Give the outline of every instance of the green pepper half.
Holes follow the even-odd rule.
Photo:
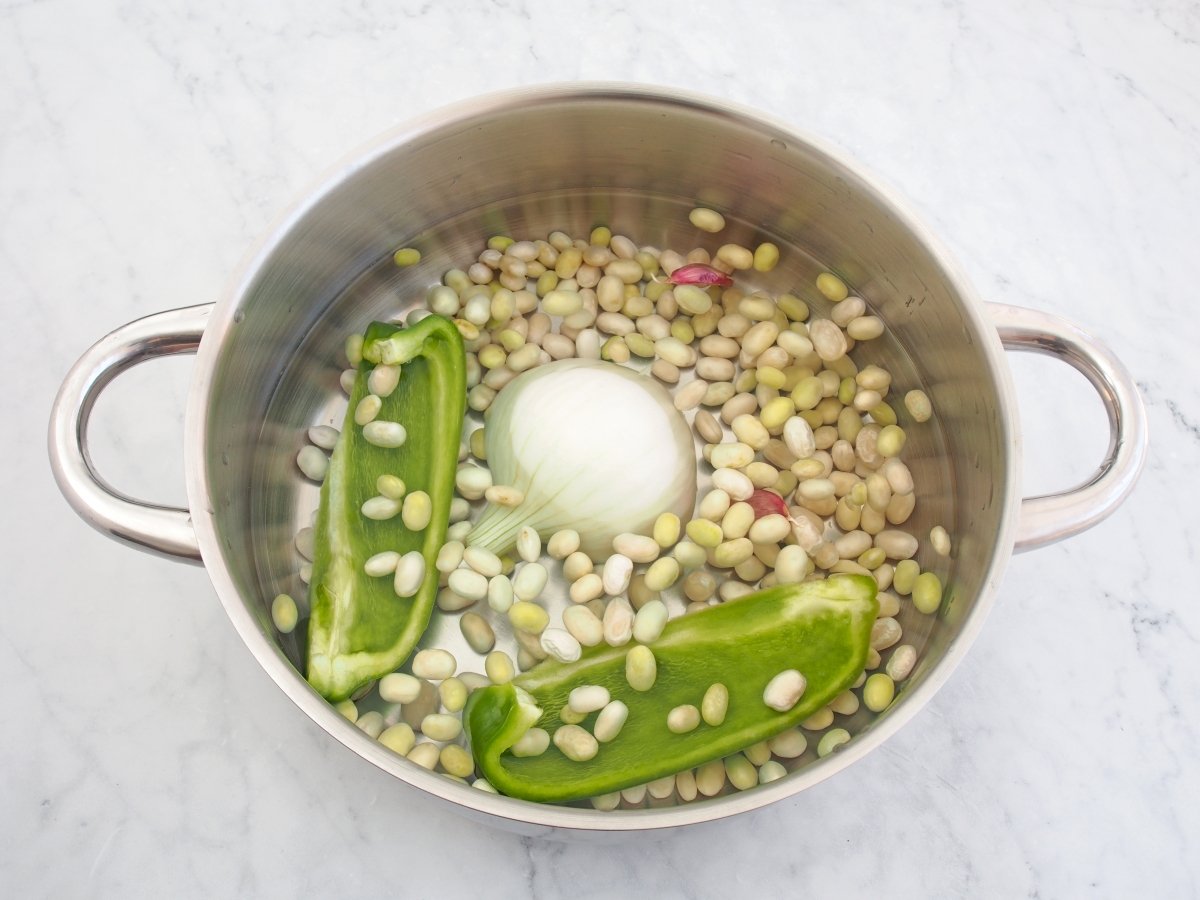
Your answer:
[[[332,701],[344,699],[367,683],[394,670],[405,661],[428,624],[438,588],[438,573],[433,563],[446,536],[465,406],[465,357],[460,333],[450,320],[431,315],[408,329],[377,322],[370,325],[364,337],[363,353],[345,421],[322,488],[315,532],[315,555],[309,593],[312,614],[309,622],[307,678],[316,690]],[[398,386],[383,402],[376,421],[401,423],[408,433],[401,447],[387,448],[368,443],[355,419],[355,409],[368,391],[367,380],[376,363],[402,366]],[[426,491],[433,511],[428,526],[417,532],[405,528],[400,515],[380,521],[363,516],[362,503],[378,495],[377,478],[386,474],[399,476],[409,492]],[[426,562],[424,579],[415,596],[403,598],[396,595],[392,577],[368,577],[362,565],[373,554],[388,550],[403,553],[419,549]]]
[[[625,679],[625,656],[632,645],[588,648],[577,663],[542,662],[510,683],[477,690],[469,698],[464,717],[477,767],[493,786],[508,796],[543,802],[561,802],[601,795],[652,781],[737,752],[800,723],[849,687],[864,669],[871,631],[878,609],[875,580],[859,575],[834,575],[825,580],[778,586],[672,620],[651,647],[657,662],[657,681],[644,694],[632,689]],[[560,714],[573,687],[599,684],[629,707],[628,719],[616,739],[600,746],[595,758],[581,762],[569,759],[552,744],[539,756],[517,757],[505,752],[535,724],[551,732],[562,725]],[[668,711],[685,703],[700,707],[706,689],[713,683],[723,683],[729,691],[728,714],[719,726],[703,724],[686,734],[674,734],[667,728]],[[764,688],[778,673],[794,668],[806,677],[807,687],[799,702],[787,712],[778,712],[763,703]],[[581,725],[591,731],[597,714],[592,712]]]

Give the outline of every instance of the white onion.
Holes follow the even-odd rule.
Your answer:
[[[696,488],[696,458],[691,431],[666,390],[653,379],[612,363],[586,359],[566,359],[524,372],[503,388],[487,413],[486,459],[496,483],[511,486],[524,493],[524,501],[514,509],[488,505],[467,541],[502,555],[514,545],[519,530],[528,524],[544,538],[561,529],[575,529],[581,537],[581,550],[597,560],[612,553],[612,539],[623,532],[649,534],[658,515],[670,511],[686,520],[692,512]]]

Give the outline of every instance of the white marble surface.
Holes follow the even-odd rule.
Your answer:
[[[1199,893],[1200,613],[1195,597],[1200,409],[1196,288],[1200,281],[1200,9],[1188,0],[942,3],[692,3],[287,3],[0,0],[0,284],[5,493],[0,520],[5,575],[0,623],[0,894],[33,897],[489,896],[1191,897]],[[753,105],[833,140],[911,198],[988,297],[1059,313],[1091,326],[1135,371],[1147,397],[1154,443],[1140,489],[1115,517],[1076,540],[1013,560],[991,619],[965,664],[917,720],[873,756],[829,782],[758,814],[655,842],[597,847],[528,841],[461,820],[359,761],[312,726],[258,669],[228,623],[202,571],[143,556],[108,542],[73,516],[51,482],[42,439],[52,394],[71,361],[92,340],[131,317],[210,299],[268,220],[333,159],[404,117],[496,87],[582,77],[683,86]],[[97,462],[121,488],[169,501],[182,501],[181,410],[190,364],[180,359],[126,376],[97,409]],[[1026,422],[1030,490],[1058,487],[1085,474],[1101,456],[1102,412],[1081,381],[1049,362],[1014,361]]]

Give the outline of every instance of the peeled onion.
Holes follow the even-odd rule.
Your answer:
[[[582,551],[599,560],[612,553],[612,539],[624,532],[650,534],[656,517],[670,511],[686,521],[693,509],[696,489],[696,457],[691,431],[667,391],[651,378],[610,362],[569,358],[524,372],[506,385],[488,410],[485,435],[486,457],[495,483],[511,486],[524,494],[524,501],[512,509],[489,504],[466,541],[500,554],[514,547],[519,529],[531,525],[543,539],[564,528],[579,532]]]

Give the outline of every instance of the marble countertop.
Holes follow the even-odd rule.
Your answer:
[[[1185,0],[1083,2],[643,4],[509,2],[284,4],[0,0],[0,299],[7,316],[2,345],[5,499],[0,511],[5,580],[0,621],[0,680],[7,688],[0,732],[0,884],[5,895],[36,897],[558,896],[1185,897],[1199,893],[1200,607],[1195,601],[1200,405],[1196,287],[1200,282],[1200,11]],[[591,847],[524,839],[461,819],[354,757],[311,724],[259,669],[228,622],[203,570],[133,553],[87,528],[63,502],[49,474],[43,437],[52,396],[72,360],[93,340],[132,317],[211,299],[266,224],[332,160],[406,117],[495,88],[570,79],[620,79],[696,90],[757,107],[838,144],[911,199],[987,298],[1070,316],[1108,343],[1135,373],[1149,406],[1152,452],[1138,490],[1115,516],[1082,536],[1012,561],[984,633],[949,683],[904,731],[846,773],[762,812],[655,841]],[[182,409],[191,363],[177,358],[125,375],[96,407],[95,462],[120,489],[165,502],[183,503]],[[1025,427],[1027,492],[1056,489],[1085,477],[1101,459],[1107,425],[1083,379],[1050,361],[1013,358]]]

